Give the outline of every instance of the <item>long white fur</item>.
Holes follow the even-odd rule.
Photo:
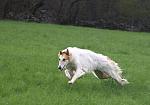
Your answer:
[[[75,47],[69,47],[65,49],[61,52],[65,52],[68,48],[70,56],[69,63],[66,64],[65,71],[66,76],[70,79],[72,79],[67,83],[73,84],[76,80],[77,79],[83,75],[87,73],[93,73],[96,78],[97,76],[96,74],[95,76],[94,70],[99,70],[103,72],[105,72],[109,75],[115,80],[122,85],[130,83],[125,79],[124,79],[120,76],[122,75],[122,71],[121,69],[116,62],[115,62],[108,57],[101,54],[96,53],[92,51],[86,49],[82,49]],[[69,71],[73,71],[73,76],[70,75]],[[60,63],[59,65],[61,65]]]

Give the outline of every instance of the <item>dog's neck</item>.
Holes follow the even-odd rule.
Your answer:
[[[76,66],[73,62],[69,62],[66,67],[68,70],[76,70]]]

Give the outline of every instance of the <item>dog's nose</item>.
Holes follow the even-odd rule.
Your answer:
[[[61,70],[61,66],[57,66],[59,67],[57,68]]]

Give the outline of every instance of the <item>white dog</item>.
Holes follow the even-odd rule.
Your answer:
[[[68,78],[69,79],[68,83],[71,84],[73,84],[76,80],[82,76],[87,73],[93,73],[94,76],[100,79],[105,79],[110,77],[117,81],[119,84],[124,85],[130,83],[127,80],[122,78],[122,72],[120,68],[117,63],[112,60],[108,57],[101,54],[98,54],[89,50],[77,48],[75,47],[69,47],[59,52],[58,56],[59,58],[59,62],[58,69],[63,70],[65,70],[65,74]]]

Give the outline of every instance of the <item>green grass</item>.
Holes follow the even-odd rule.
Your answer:
[[[150,105],[150,33],[130,32],[98,29],[88,28],[69,26],[65,26],[46,24],[29,23],[9,21],[0,21],[0,105]],[[82,48],[86,48],[94,51],[108,56],[117,61],[124,70],[124,75],[130,82],[130,84],[123,87],[120,86],[115,82],[110,79],[108,80],[99,80],[95,78],[91,75],[87,75],[81,79],[77,80],[77,82],[71,86],[67,84],[67,80],[63,73],[57,70],[57,55],[58,51],[69,46],[74,46]]]

